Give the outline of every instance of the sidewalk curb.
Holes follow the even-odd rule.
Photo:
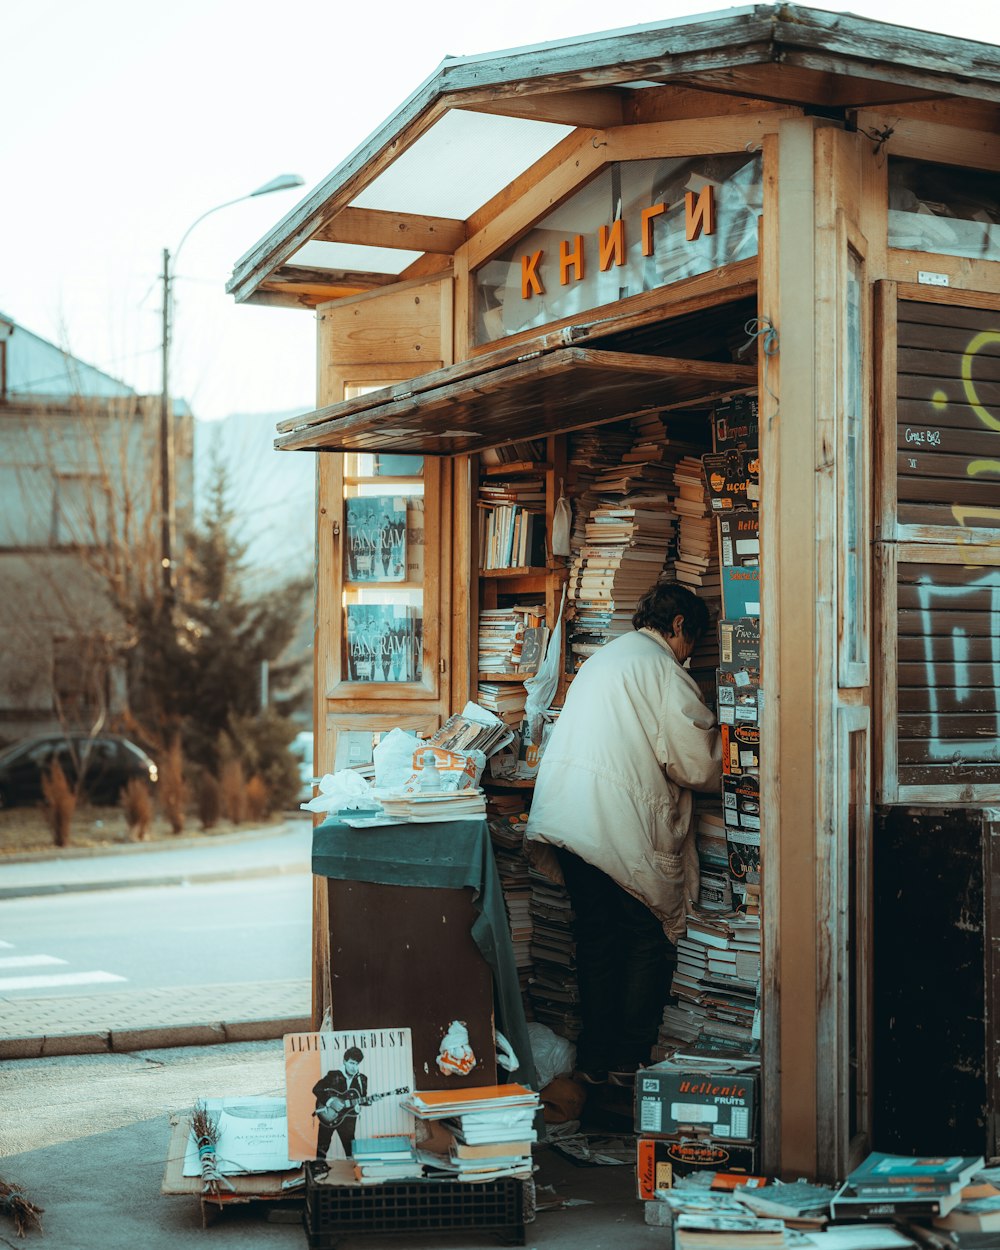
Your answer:
[[[280,824],[257,827],[209,836],[179,835],[174,838],[154,841],[110,843],[91,847],[70,847],[39,851],[19,852],[0,856],[0,868],[5,864],[41,863],[88,858],[113,857],[154,851],[185,850],[220,845],[230,845],[292,834],[296,829],[296,823],[286,817]]]
[[[84,1033],[0,1039],[0,1060],[49,1058],[55,1056],[109,1053],[129,1053],[143,1050],[187,1046],[199,1046],[237,1042],[277,1040],[287,1033],[312,1031],[312,1018],[307,1016],[272,1019],[105,1030]]]
[[[94,881],[70,881],[7,887],[0,887],[0,901],[23,898],[117,889],[184,885],[244,879],[311,871],[311,864],[307,859],[296,863],[269,864],[222,870],[193,871],[175,874]]]

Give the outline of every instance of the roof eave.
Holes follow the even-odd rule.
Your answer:
[[[838,63],[856,70],[874,66],[876,77],[891,65],[892,80],[923,89],[939,88],[944,92],[1000,100],[1000,47],[852,16],[782,4],[740,9],[479,56],[448,59],[397,108],[376,131],[236,263],[226,290],[239,302],[250,301],[263,283],[314,235],[321,223],[357,195],[364,174],[385,164],[411,144],[450,107],[474,107],[477,98],[517,82],[539,91],[565,91],[573,87],[611,87],[643,79],[669,80],[750,63],[765,64],[780,60],[827,70]]]

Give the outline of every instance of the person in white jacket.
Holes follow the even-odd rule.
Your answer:
[[[577,1073],[592,1081],[606,1080],[608,1071],[631,1072],[648,1061],[669,988],[676,939],[684,934],[686,913],[698,896],[699,872],[693,825],[693,790],[717,791],[721,775],[721,749],[716,721],[684,665],[710,624],[707,607],[694,593],[675,583],[657,583],[641,600],[633,617],[634,632],[613,639],[585,662],[569,687],[563,710],[553,726],[539,768],[527,828],[528,850],[537,867],[555,880],[564,880],[572,902],[582,1023],[577,1055]]]

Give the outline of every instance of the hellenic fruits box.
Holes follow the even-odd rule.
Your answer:
[[[639,1137],[637,1141],[637,1196],[644,1201],[654,1200],[655,1190],[672,1188],[675,1179],[697,1171],[723,1172],[729,1174],[738,1185],[740,1176],[744,1181],[756,1179],[757,1163],[757,1147],[750,1144],[699,1138],[665,1138]]]
[[[642,1134],[677,1134],[684,1130],[705,1132],[714,1139],[751,1141],[754,1136],[757,1099],[757,1077],[746,1073],[689,1071],[677,1066],[655,1065],[637,1072],[635,1090],[635,1129]]]

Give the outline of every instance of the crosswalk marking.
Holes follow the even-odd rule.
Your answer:
[[[29,955],[0,957],[0,969],[8,969],[24,967],[34,967],[60,965],[64,965],[69,961],[56,957],[42,954],[40,955]]]
[[[102,971],[70,973],[13,977],[0,977],[0,991],[9,991],[101,983],[120,982],[127,980],[125,977]]]

